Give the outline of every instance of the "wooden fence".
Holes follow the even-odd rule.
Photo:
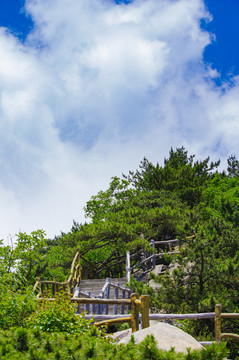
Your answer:
[[[59,293],[60,291],[64,291],[68,293],[69,295],[74,293],[74,289],[77,285],[78,287],[79,282],[82,277],[82,269],[80,263],[80,253],[78,248],[77,251],[72,263],[69,277],[68,277],[67,281],[63,282],[57,282],[54,280],[51,281],[47,280],[41,280],[38,277],[33,289],[34,292],[38,290],[37,298],[38,297],[39,298],[44,296],[45,295],[49,296],[50,295],[54,297],[56,293]]]
[[[121,299],[89,298],[83,298],[73,297],[69,300],[78,304],[92,305],[92,309],[95,309],[94,305],[96,305],[98,309],[108,305],[121,306],[131,306],[131,314],[127,316],[121,315],[117,315],[117,310],[115,315],[102,314],[99,310],[97,314],[86,314],[85,318],[94,318],[96,327],[106,324],[116,324],[128,322],[131,323],[132,331],[133,332],[139,331],[139,322],[141,319],[142,328],[146,328],[149,327],[149,320],[156,320],[160,321],[171,320],[182,320],[189,319],[187,320],[206,319],[214,319],[215,323],[215,342],[219,344],[221,340],[230,338],[239,341],[239,335],[230,333],[221,333],[221,323],[222,319],[239,319],[239,313],[221,313],[222,305],[217,304],[215,308],[215,312],[203,313],[179,314],[149,314],[149,295],[141,295],[141,297],[136,293],[132,293],[129,299]],[[38,298],[40,301],[44,300],[53,301],[57,298]],[[140,317],[139,310],[141,307],[141,315]],[[201,342],[209,344],[210,342]]]
[[[132,293],[130,299],[82,299],[70,299],[78,303],[88,303],[93,302],[96,304],[116,304],[118,305],[125,304],[131,305],[131,316],[125,317],[118,315],[85,315],[86,318],[90,318],[94,317],[94,320],[97,321],[94,325],[112,324],[118,323],[131,322],[132,332],[138,331],[139,327],[139,319],[142,323],[142,328],[149,327],[149,321],[152,320],[162,321],[169,320],[182,320],[189,319],[187,320],[206,319],[214,319],[215,325],[215,342],[219,344],[222,339],[226,339],[230,338],[239,341],[239,335],[235,334],[227,333],[221,333],[221,318],[230,319],[239,319],[239,313],[222,313],[221,311],[222,305],[216,305],[215,312],[203,313],[179,314],[149,314],[149,296],[145,295],[142,295],[139,301],[139,295],[135,293]],[[210,344],[213,342],[201,342],[201,344]],[[139,311],[139,307],[141,307],[141,317]]]
[[[140,298],[138,293],[134,293],[130,295],[130,299],[106,299],[84,298],[72,298],[71,301],[80,304],[86,304],[109,305],[126,305],[131,306],[131,315],[125,317],[121,317],[117,316],[117,318],[105,319],[102,321],[94,323],[97,327],[105,324],[110,324],[123,323],[127,322],[131,323],[132,331],[133,332],[139,331],[139,309],[141,308],[142,329],[149,327],[149,295],[142,295]]]
[[[154,269],[156,265],[156,259],[158,258],[162,258],[166,255],[172,255],[177,254],[180,252],[178,251],[170,251],[166,253],[163,252],[158,254],[154,252],[155,250],[155,245],[166,245],[164,244],[170,245],[174,245],[179,243],[179,239],[175,239],[173,240],[161,241],[157,241],[151,240],[151,243],[153,254],[144,259],[136,264],[132,266],[131,266],[130,262],[131,256],[129,250],[126,254],[126,279],[128,283],[130,282],[130,278],[133,274],[133,272],[135,269],[145,265],[146,268],[148,272]]]
[[[97,299],[110,299],[110,292],[112,287],[114,290],[114,299],[120,299],[118,298],[126,299],[130,299],[131,290],[117,283],[112,282],[110,278],[106,278],[105,283],[99,295],[94,294],[89,292],[85,292],[81,290],[80,286],[75,288],[73,299],[83,297],[90,299],[94,298]],[[104,303],[100,303],[96,304],[96,303],[89,302],[84,304],[84,310],[89,314],[97,314],[101,315],[104,314],[108,315],[109,309],[109,304]],[[113,312],[114,316],[118,314],[118,308],[117,304],[114,304]],[[125,304],[121,304],[120,314],[125,314]]]
[[[220,304],[217,304],[215,308],[215,341],[218,343],[220,343],[221,339],[226,339],[230,338],[239,341],[239,335],[230,333],[221,333],[221,326],[222,318],[229,319],[238,319],[239,321],[239,313],[221,313],[222,307]]]

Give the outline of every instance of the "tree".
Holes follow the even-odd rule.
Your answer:
[[[227,168],[228,173],[229,177],[232,177],[239,176],[239,161],[237,160],[235,155],[231,155],[227,160],[228,167]]]
[[[134,172],[129,172],[129,175],[124,177],[137,189],[150,191],[153,190],[166,190],[177,194],[183,202],[185,202],[192,207],[200,202],[203,188],[205,183],[213,176],[214,172],[220,164],[220,160],[216,162],[209,163],[210,159],[209,157],[202,161],[194,161],[195,154],[188,156],[188,152],[182,147],[175,150],[175,151],[171,148],[168,159],[164,159],[164,166],[159,166],[158,162],[155,166],[145,158],[140,164],[139,169]]]
[[[30,234],[20,232],[16,235],[17,239],[16,246],[13,252],[15,263],[16,272],[20,274],[25,280],[25,284],[31,284],[35,282],[35,278],[41,273],[41,269],[43,265],[42,263],[44,260],[44,254],[43,250],[46,245],[46,241],[47,241],[45,233],[43,230],[32,231]]]

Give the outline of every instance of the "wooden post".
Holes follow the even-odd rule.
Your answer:
[[[215,307],[215,342],[218,344],[220,344],[221,338],[221,308],[222,308],[221,304],[217,304]]]
[[[100,310],[101,304],[97,304],[96,307],[96,312],[99,316],[100,314]],[[100,298],[100,296],[96,296],[96,298]]]
[[[54,283],[52,285],[52,294],[54,298],[56,294],[56,280],[57,279],[53,278]]]
[[[109,299],[110,297],[110,292],[111,280],[110,278],[106,278],[106,281],[108,285],[107,284],[106,293],[106,298]],[[105,305],[105,314],[109,315],[108,314],[108,309],[109,309],[108,305]]]
[[[40,277],[36,277],[36,282],[38,282],[38,285],[40,289],[39,292],[39,296],[42,296],[42,291],[40,281]],[[35,291],[37,288],[36,286]]]
[[[132,333],[133,333],[139,330],[139,306],[140,305],[136,304],[136,300],[140,299],[139,298],[139,294],[135,293],[132,293],[130,299],[131,297],[131,314],[132,318],[131,321]]]
[[[153,255],[152,261],[152,265],[153,269],[155,269],[156,261],[155,254],[154,249],[155,251],[155,241],[153,240],[151,240],[152,251],[154,256]]]
[[[89,309],[88,313],[91,314],[93,314],[93,305],[91,304],[89,304]],[[91,297],[91,292],[88,292],[89,298]]]
[[[130,292],[127,291],[127,297],[129,300],[131,295]],[[132,311],[131,310],[131,305],[128,305],[128,312]]]
[[[114,298],[117,299],[118,299],[118,287],[116,287],[115,290],[115,294]],[[117,315],[117,305],[118,304],[114,305],[114,315]],[[115,284],[119,286],[119,283]]]
[[[71,273],[71,278],[68,284],[68,294],[71,295],[72,289],[72,275]]]
[[[80,254],[79,252],[79,257],[78,261],[79,267],[79,278],[78,276],[79,281],[82,280],[82,269],[80,259]]]
[[[146,328],[150,326],[149,319],[149,302],[150,298],[149,295],[142,295],[141,298],[141,304],[142,322],[142,329]]]
[[[127,251],[126,256],[126,280],[128,284],[130,281],[130,253],[131,252]]]
[[[84,311],[86,311],[89,315],[90,313],[90,304],[84,304]],[[90,293],[88,292],[87,293],[87,294],[90,298]]]
[[[124,305],[121,305],[121,314],[124,314]],[[123,290],[122,293],[122,299],[125,299],[125,290]]]

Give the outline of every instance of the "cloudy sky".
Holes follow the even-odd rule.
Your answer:
[[[83,207],[90,197],[108,186],[111,177],[136,169],[144,156],[154,163],[162,163],[170,148],[184,146],[200,160],[209,155],[213,161],[221,158],[223,165],[230,154],[238,155],[239,121],[239,57],[237,49],[239,30],[237,16],[239,9],[238,0],[134,0],[130,1],[98,0],[13,0],[1,2],[0,7],[0,229],[0,237],[5,239],[19,231],[29,232],[41,228],[51,237],[70,230],[73,219],[79,222],[84,221]]]

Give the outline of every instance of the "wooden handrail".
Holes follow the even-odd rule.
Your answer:
[[[129,293],[132,291],[128,288],[124,287],[123,287],[114,283],[110,283],[110,286],[117,288],[120,290],[125,291]]]
[[[46,285],[47,286],[47,290],[49,290],[48,285],[52,285],[52,292],[54,297],[55,292],[59,290],[59,287],[62,287],[65,291],[68,286],[68,292],[69,296],[72,292],[73,288],[74,285],[78,283],[81,278],[80,252],[78,248],[77,251],[72,262],[71,267],[70,274],[68,278],[65,282],[58,282],[54,280],[40,280],[40,278],[35,279],[37,280],[33,288],[33,291],[36,291],[37,288],[40,287],[40,291],[37,297],[40,298],[43,293],[44,289],[44,285]],[[76,266],[76,264],[77,259],[78,260],[78,264]]]
[[[179,242],[179,239],[174,239],[172,240],[168,240],[158,241],[154,241],[154,245],[163,245],[177,243]]]
[[[172,255],[181,253],[178,251],[174,251],[176,252],[172,252],[164,253],[154,254],[143,260],[137,264],[133,266],[130,268],[128,269],[132,270],[146,262],[154,258],[155,257],[164,257],[166,255]]]
[[[79,304],[99,304],[116,305],[131,305],[131,300],[129,299],[110,299],[92,298],[71,298],[72,303],[73,302],[77,302]]]
[[[239,313],[221,313],[222,306],[220,305],[222,304],[217,304],[215,307],[215,340],[219,345],[221,341],[221,339],[226,338],[231,338],[239,341],[239,335],[230,333],[221,333],[221,320],[222,318],[226,318],[239,319]]]
[[[239,319],[239,313],[221,313],[221,317],[224,318]]]
[[[221,335],[221,339],[223,339],[227,338],[227,339],[229,338],[239,341],[239,335],[231,333],[222,333]]]
[[[94,325],[97,326],[101,326],[106,324],[110,325],[111,324],[119,324],[127,322],[131,322],[132,320],[132,316],[128,317],[125,317],[113,319],[105,320],[103,320],[99,322],[95,322]]]

